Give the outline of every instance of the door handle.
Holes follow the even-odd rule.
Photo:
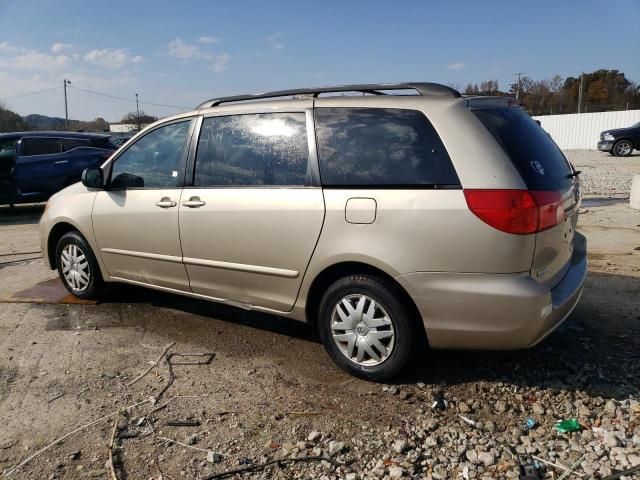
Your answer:
[[[205,202],[201,200],[199,196],[192,196],[188,201],[184,201],[181,205],[191,208],[198,208],[206,204],[205,203]]]
[[[68,163],[68,160],[58,160],[60,161],[56,161],[53,163],[57,165],[64,164]]]
[[[173,201],[168,197],[162,197],[160,201],[156,202],[155,205],[161,208],[165,209],[177,206],[177,202]]]

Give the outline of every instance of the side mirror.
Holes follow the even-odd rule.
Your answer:
[[[104,187],[103,182],[103,174],[102,169],[98,168],[87,168],[82,172],[81,179],[82,184],[88,188],[101,189]]]

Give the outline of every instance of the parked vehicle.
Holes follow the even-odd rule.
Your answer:
[[[113,152],[118,147],[109,141],[109,135],[67,132],[17,132],[19,133],[0,134],[0,203],[11,204],[45,201],[54,193],[71,184],[79,181],[83,170],[100,166]]]
[[[617,156],[630,156],[634,149],[640,149],[640,122],[629,127],[609,130],[600,133],[600,140],[597,145],[598,150],[608,152],[612,155]]]
[[[516,349],[534,346],[559,325],[576,307],[587,273],[586,239],[575,231],[581,199],[578,176],[554,142],[511,98],[467,97],[444,85],[421,83],[346,86],[295,90],[215,99],[201,104],[196,110],[159,121],[137,135],[100,168],[85,170],[83,181],[51,197],[40,224],[42,252],[70,292],[82,299],[99,296],[107,282],[122,282],[280,315],[316,325],[329,355],[347,372],[378,381],[398,373],[425,337],[432,348]],[[360,92],[360,96],[320,96],[340,92]],[[413,88],[418,95],[393,94]]]
[[[114,135],[110,137],[110,142],[118,147],[119,147],[125,144],[128,140],[132,138],[132,135]]]

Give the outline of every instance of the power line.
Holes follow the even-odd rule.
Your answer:
[[[8,100],[11,99],[20,98],[52,91],[63,87],[59,86],[55,86],[57,87],[53,87],[46,89],[35,91],[30,92],[23,94],[11,96],[0,98],[0,101]]]
[[[112,95],[83,88],[72,86],[67,87],[87,93],[114,99],[123,101],[136,103],[136,100],[134,99]],[[164,104],[147,101],[145,99],[145,104],[163,107],[174,108],[184,110],[190,110],[191,108],[189,107],[173,105]]]

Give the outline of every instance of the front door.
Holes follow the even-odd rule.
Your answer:
[[[110,275],[115,278],[175,289],[189,291],[188,279],[182,260],[178,219],[178,207],[182,190],[181,179],[188,151],[192,119],[184,119],[157,127],[138,139],[123,152],[116,157],[111,165],[107,189],[98,193],[95,200],[92,217],[95,235],[103,261]]]
[[[192,184],[184,188],[180,206],[180,232],[184,259],[193,292],[220,299],[282,311],[290,310],[294,303],[303,277],[321,230],[324,216],[323,191],[314,180],[308,138],[313,138],[311,126],[304,109],[285,112],[211,116],[203,119],[195,161]]]

